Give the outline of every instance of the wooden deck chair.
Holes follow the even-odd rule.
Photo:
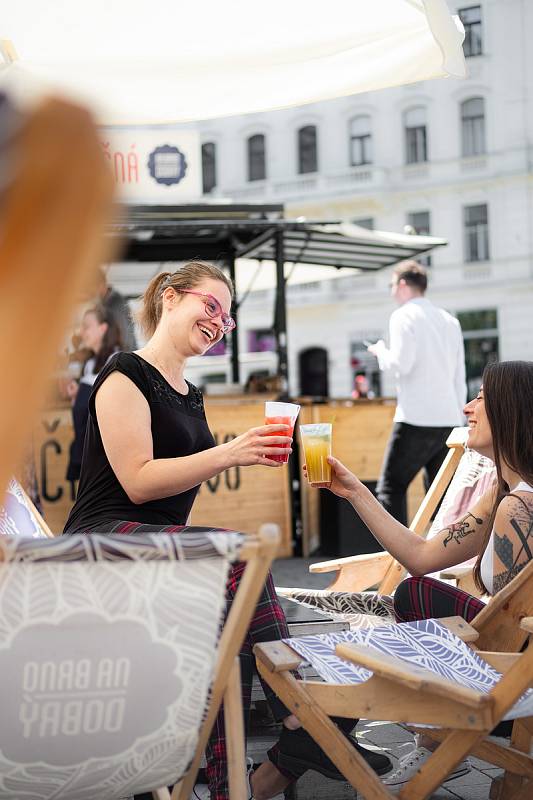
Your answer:
[[[482,641],[502,620],[502,607],[533,581],[533,562],[518,576],[522,582],[510,584],[500,607],[484,610],[483,634],[461,619],[432,620],[348,631],[260,645],[255,650],[259,671],[280,698],[299,718],[305,728],[325,751],[351,784],[366,800],[383,800],[394,796],[372,771],[330,720],[330,715],[417,724],[440,743],[436,751],[398,795],[403,800],[422,800],[430,796],[457,764],[470,753],[506,770],[507,785],[500,796],[506,800],[527,800],[533,788],[533,758],[529,755],[533,729],[533,646],[523,652],[497,653],[473,649],[465,641]],[[505,747],[487,737],[502,719],[515,719],[511,747]],[[509,632],[515,642],[523,641],[533,630],[533,617],[524,617]],[[300,666],[302,659],[311,665],[324,681],[296,680],[292,672]],[[529,602],[533,602],[533,593],[529,590]]]
[[[497,670],[504,672],[512,665],[525,645],[529,635],[532,631],[522,624],[525,619],[533,616],[533,563],[530,563],[505,587],[493,597],[471,623],[477,635],[476,641],[471,646],[481,651],[483,658]],[[506,800],[521,782],[510,770],[491,788],[491,800]],[[511,738],[511,745],[514,749],[527,753],[531,751],[533,730],[529,729],[519,722],[514,722]],[[479,745],[475,753],[479,758],[491,761],[491,743],[486,741]],[[442,735],[432,732],[432,737],[440,740]],[[506,769],[506,764],[501,764],[502,768]]]
[[[379,624],[381,618],[392,619],[392,594],[398,585],[407,575],[405,568],[388,553],[384,552],[365,554],[310,565],[310,572],[315,573],[335,572],[335,576],[327,589],[317,590],[286,588],[276,587],[279,594],[300,602],[317,607],[336,618],[346,620],[353,626],[364,624]],[[409,528],[420,535],[430,536],[461,516],[486,490],[493,479],[494,467],[491,461],[471,450],[464,450],[468,428],[455,428],[447,441],[449,451]],[[432,525],[428,528],[432,516],[442,499],[442,504]],[[473,588],[469,585],[460,587],[468,590]],[[460,570],[454,577],[463,575]]]
[[[533,562],[531,562],[503,589],[491,599],[469,626],[462,620],[456,620],[453,629],[456,633],[465,638],[484,660],[498,671],[506,674],[519,658],[531,632],[531,626],[524,624],[524,620],[533,616]],[[529,754],[533,740],[533,727],[527,719],[514,722],[510,748],[504,751],[489,739],[480,740],[470,751],[473,755],[507,770],[504,777],[493,785],[492,800],[509,800],[521,785],[522,777],[513,772],[513,766],[524,765],[521,753]],[[291,669],[300,664],[300,658],[293,649],[286,648],[278,642],[279,656],[275,669],[280,670],[284,659],[291,660]],[[264,670],[271,671],[271,650],[276,651],[276,643],[265,646],[270,650],[266,659],[257,651],[258,667],[267,680]],[[447,734],[445,730],[423,728],[423,732],[438,741],[443,741]],[[523,796],[518,794],[516,800],[528,800],[532,787],[528,787]],[[369,718],[369,705],[362,716]],[[402,795],[400,797],[411,798],[411,795]],[[372,794],[371,798],[384,796]],[[302,719],[301,707],[298,713]],[[323,690],[312,688],[319,693]],[[425,795],[412,795],[417,798]],[[384,718],[391,719],[387,713]]]
[[[54,536],[44,519],[20,484],[16,479],[12,478],[9,482],[4,499],[4,503],[0,508],[0,535],[22,535],[37,538],[45,537],[50,538]]]
[[[0,536],[0,654],[2,681],[2,717],[0,721],[0,799],[5,800],[31,795],[33,800],[111,800],[149,791],[159,800],[171,798],[167,787],[174,785],[173,799],[189,800],[199,761],[222,699],[225,705],[231,800],[246,800],[245,756],[238,653],[280,538],[277,526],[265,526],[256,537],[195,527],[179,534],[113,535],[78,535],[48,539]],[[237,559],[247,561],[242,580],[221,632],[226,603],[226,581],[230,562]]]

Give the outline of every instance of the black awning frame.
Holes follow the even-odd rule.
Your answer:
[[[275,295],[275,328],[280,376],[286,393],[288,384],[286,313],[286,281],[282,265],[286,263],[348,268],[361,272],[383,269],[408,258],[415,258],[448,243],[443,239],[434,237],[386,233],[368,230],[336,221],[285,219],[283,205],[237,205],[220,203],[178,206],[135,206],[123,208],[109,229],[109,235],[126,240],[126,251],[122,259],[128,261],[184,261],[197,258],[217,262],[229,268],[230,274],[234,281],[237,258],[244,258],[275,262],[277,279]],[[236,331],[232,335],[232,380],[239,383],[238,339]],[[238,312],[239,304],[236,298],[234,315]]]

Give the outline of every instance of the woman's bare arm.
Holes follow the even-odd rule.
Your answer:
[[[258,464],[278,467],[279,463],[271,460],[269,456],[286,452],[291,440],[285,433],[288,426],[279,426],[279,436],[265,436],[264,426],[250,430],[229,442],[189,456],[154,460],[150,410],[146,399],[129,378],[118,372],[113,372],[98,389],[95,400],[97,419],[106,455],[117,478],[132,502],[137,504],[178,494],[195,486],[232,466]],[[267,429],[272,432],[273,425]]]
[[[455,522],[427,541],[397,521],[386,511],[372,494],[354,475],[335,459],[331,459],[333,470],[331,490],[340,496],[346,497],[382,546],[413,575],[423,575],[458,564],[475,556],[479,553],[489,523],[494,500],[494,488],[489,489],[463,518]]]

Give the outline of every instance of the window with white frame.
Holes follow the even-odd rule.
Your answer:
[[[349,123],[350,145],[350,162],[351,166],[358,166],[373,163],[371,124],[370,115],[359,115],[352,118]]]
[[[458,9],[458,13],[465,30],[465,38],[463,44],[463,50],[465,57],[469,57],[481,55],[483,51],[482,44],[482,25],[481,6],[477,5]]]
[[[430,235],[430,211],[417,211],[408,213],[407,218],[407,223],[414,231],[418,235]],[[431,256],[428,254],[419,256],[416,260],[421,264],[428,267],[431,266]]]
[[[461,325],[464,340],[465,354],[466,376],[469,400],[476,396],[481,385],[484,368],[490,363],[499,360],[499,338],[497,309],[479,309],[457,312],[457,317]]]
[[[264,134],[257,134],[248,138],[247,143],[248,169],[248,181],[266,180],[266,143]]]
[[[308,125],[299,129],[297,133],[298,153],[298,173],[301,174],[316,172],[318,168],[317,135],[317,127],[314,125]]]
[[[404,115],[405,143],[406,152],[405,159],[407,164],[422,163],[428,161],[427,134],[426,109],[422,105],[405,110]]]
[[[477,262],[489,260],[489,241],[488,218],[488,208],[486,204],[480,204],[478,205],[466,206],[463,208],[464,230],[464,253],[466,262]]]
[[[217,185],[216,172],[216,146],[214,142],[207,142],[202,145],[201,151],[202,161],[202,177],[203,193],[206,194],[210,193]]]
[[[485,102],[483,97],[472,97],[461,103],[461,123],[462,145],[462,155],[466,157],[479,155],[486,152],[485,127]]]

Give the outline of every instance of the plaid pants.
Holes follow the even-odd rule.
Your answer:
[[[394,610],[396,621],[401,622],[407,622],[425,619],[452,616],[459,616],[469,622],[483,609],[485,604],[477,598],[455,587],[433,578],[427,577],[410,577],[399,584],[394,595]]]
[[[250,714],[252,682],[255,670],[255,659],[253,655],[253,647],[256,643],[272,641],[290,637],[284,613],[278,601],[272,577],[269,572],[239,655],[241,670],[243,707],[246,727]],[[212,730],[206,750],[207,774],[211,796],[211,800],[229,800],[229,793],[227,775],[227,753],[224,723],[224,710],[221,706]],[[178,533],[186,530],[186,526],[171,525],[161,526],[124,521],[114,521],[98,525],[98,533],[134,534],[151,533]],[[228,614],[246,565],[238,562],[231,569],[228,580],[226,593],[227,601],[226,615]],[[268,685],[261,681],[265,695],[275,719],[279,721],[290,714]]]

